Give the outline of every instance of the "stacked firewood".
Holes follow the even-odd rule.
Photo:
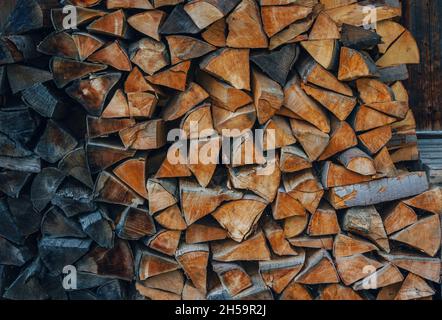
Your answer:
[[[432,299],[438,291],[441,263],[440,259],[442,199],[441,189],[430,189],[425,173],[413,171],[418,158],[416,126],[403,82],[408,76],[406,64],[419,64],[419,51],[411,33],[398,23],[402,7],[398,0],[363,1],[343,0],[71,0],[61,4],[54,0],[1,0],[0,97],[0,295],[6,299],[346,299]],[[181,147],[189,145],[200,151],[209,146],[215,162],[191,161]],[[176,128],[183,134],[173,141],[167,136]],[[249,144],[256,153],[245,162]],[[236,161],[220,161],[230,154]],[[220,142],[235,141],[227,148]],[[260,131],[263,139],[255,139]]]

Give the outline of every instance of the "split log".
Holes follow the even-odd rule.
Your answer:
[[[304,301],[309,300],[313,300],[313,298],[311,294],[308,290],[307,288],[300,284],[295,282],[291,282],[288,286],[282,293],[279,299],[282,300],[300,300]]]
[[[138,150],[148,150],[161,148],[166,142],[165,132],[164,121],[160,119],[148,121],[138,123],[132,127],[119,131],[119,135],[122,141],[126,148],[130,148]]]
[[[202,102],[209,96],[207,92],[200,86],[192,81],[189,85],[185,91],[179,94],[173,98],[163,111],[163,119],[166,121],[170,121],[175,120],[181,117],[191,109],[197,105]]]
[[[397,283],[402,282],[404,278],[400,272],[397,267],[389,263],[383,267],[365,278],[357,282],[353,285],[353,289],[357,291],[367,289],[377,289],[391,285]]]
[[[341,152],[357,145],[357,141],[355,133],[351,126],[347,122],[343,121],[337,121],[332,118],[331,124],[331,128],[330,139],[327,146],[318,159],[319,160],[324,160],[329,158],[340,152]]]
[[[256,110],[253,104],[246,105],[237,109],[233,112],[213,104],[212,107],[212,114],[213,118],[214,126],[218,133],[222,135],[232,137],[236,137],[243,133],[252,128],[256,121]]]
[[[363,298],[357,293],[352,289],[339,284],[330,284],[325,287],[320,293],[320,294],[318,298],[320,300],[330,300],[334,301],[341,300],[363,300]]]
[[[325,40],[314,40],[302,41],[300,42],[302,46],[314,59],[316,61],[327,70],[333,69],[336,63],[339,49],[337,41],[333,39],[327,39]]]
[[[341,279],[346,286],[349,286],[355,282],[370,275],[383,266],[384,265],[373,259],[368,258],[360,254],[351,256],[336,258],[336,267]]]
[[[339,29],[334,21],[325,13],[320,13],[316,19],[310,31],[309,36],[309,40],[326,40],[339,39],[341,38]]]
[[[269,242],[273,252],[279,256],[287,256],[298,255],[298,253],[290,246],[289,242],[285,239],[283,229],[274,221],[267,216],[264,221],[263,229],[266,236]]]
[[[427,284],[425,280],[416,275],[409,273],[405,279],[394,300],[415,300],[427,297],[432,297],[436,292]]]
[[[349,170],[357,173],[363,175],[367,176],[374,175],[376,172],[374,165],[373,159],[372,159],[360,149],[354,147],[346,150],[338,156],[338,161],[342,164]]]
[[[161,69],[169,64],[169,60],[166,45],[161,42],[156,41],[152,39],[147,38],[143,38],[137,42],[130,45],[128,52],[131,61],[146,73],[152,75]]]
[[[126,207],[122,212],[119,217],[118,221],[115,228],[117,236],[120,238],[128,240],[136,240],[140,239],[145,236],[153,235],[156,231],[156,227],[152,218],[146,210],[136,208]]]
[[[145,184],[146,179],[145,175],[146,165],[146,160],[143,158],[139,158],[137,159],[130,159],[121,164],[113,170],[115,175],[129,186],[143,198],[148,199],[147,190]]]
[[[86,150],[88,165],[92,174],[97,173],[111,166],[121,160],[125,159],[134,155],[135,153],[134,151],[125,149],[120,145],[113,143],[109,143],[106,141],[90,141],[86,146]]]
[[[302,169],[307,169],[312,167],[312,163],[305,153],[301,149],[295,145],[291,145],[287,146],[282,146],[280,153],[280,168],[282,172],[289,173],[304,170]]]
[[[244,241],[253,231],[256,224],[260,218],[267,204],[263,200],[258,197],[247,197],[247,196],[240,200],[231,201],[220,206],[211,214],[225,230],[226,229],[230,238],[238,242]],[[264,232],[266,229],[264,226]]]
[[[430,190],[414,197],[410,199],[404,200],[404,204],[429,212],[436,214],[442,214],[442,188],[434,188]]]
[[[247,273],[239,264],[231,263],[226,263],[212,262],[213,269],[217,274],[223,286],[228,290],[229,294],[233,297],[253,285],[252,281]]]
[[[339,283],[339,277],[335,268],[332,260],[330,256],[327,251],[322,249],[318,250],[312,254],[307,256],[304,268],[295,278],[295,280],[297,283],[314,285],[312,284],[335,283]]]
[[[204,1],[196,0],[197,1],[192,1],[184,6],[184,9],[188,15],[192,18],[193,22],[202,30],[218,20],[222,18],[230,12],[241,0],[235,0],[221,1],[217,0],[213,1],[208,0]]]
[[[404,243],[425,253],[433,257],[439,249],[441,244],[440,240],[441,236],[440,220],[437,215],[432,215],[432,216],[418,220],[418,221],[402,230],[394,234],[390,237],[391,239],[399,242]]]
[[[286,27],[294,22],[305,18],[312,12],[312,8],[305,6],[301,6],[297,4],[281,6],[263,6],[261,9],[261,13],[263,22],[263,26],[266,33],[268,37],[271,37]]]
[[[182,204],[183,213],[186,221],[189,226],[196,221],[202,218],[215,210],[222,202],[241,199],[243,195],[242,192],[227,189],[225,186],[220,186],[205,188],[200,186],[196,181],[189,179],[180,179],[180,197]]]
[[[362,175],[349,170],[342,166],[333,163],[328,161],[322,166],[321,177],[321,182],[325,189],[336,187],[351,185],[359,183],[371,181],[372,179],[371,177]]]
[[[282,106],[284,98],[284,94],[279,84],[255,70],[253,70],[252,75],[252,85],[254,96],[254,100],[257,116],[258,122],[262,124],[269,120],[279,109]]]
[[[87,130],[88,135],[90,138],[94,138],[111,135],[110,134],[119,132],[119,131],[135,125],[135,121],[131,119],[110,119],[87,116],[86,120]]]
[[[417,221],[417,216],[413,209],[411,208],[403,202],[399,202],[387,211],[383,219],[384,226],[387,234],[389,235],[404,228],[413,224]]]
[[[234,48],[266,48],[268,44],[268,41],[263,29],[258,6],[255,1],[249,0],[242,0],[227,18],[226,21],[229,30],[226,41],[227,46]]]
[[[193,244],[193,243],[210,242],[208,241],[222,240],[226,238],[227,234],[226,230],[218,226],[214,223],[194,223],[186,229],[186,233],[185,237],[186,239],[186,243]]]
[[[163,11],[157,10],[150,10],[140,13],[136,14],[128,18],[127,21],[130,26],[136,30],[158,41],[160,41],[159,29],[164,20],[166,15]]]
[[[408,30],[405,30],[399,38],[391,45],[380,59],[376,61],[376,65],[380,67],[389,67],[398,65],[403,64],[418,64],[420,61],[420,56],[419,49],[417,45],[416,41],[412,35]]]
[[[201,33],[202,38],[207,42],[212,45],[218,47],[225,47],[226,45],[226,24],[225,19],[219,19],[219,20],[210,25],[206,30]]]
[[[123,38],[125,39],[129,38],[129,29],[127,28],[127,24],[125,15],[124,11],[120,9],[120,10],[105,14],[105,15],[95,20],[87,26],[87,30],[90,32],[101,34],[114,37]]]
[[[301,145],[311,161],[315,161],[325,150],[329,143],[329,135],[320,130],[304,121],[294,119],[290,119],[291,127],[294,135]]]
[[[167,208],[177,203],[177,188],[176,181],[166,180],[152,179],[152,178],[147,181],[147,190],[149,202],[149,213],[152,215],[157,212]]]
[[[307,234],[311,236],[320,236],[338,234],[340,231],[340,229],[337,218],[336,211],[327,204],[324,203],[318,207],[315,212],[311,215],[309,223],[307,230]]]
[[[366,131],[377,128],[381,127],[386,126],[395,122],[396,118],[391,117],[387,115],[372,108],[363,105],[356,108],[353,117],[350,121],[352,126],[356,132]]]
[[[332,74],[310,57],[305,57],[300,60],[296,67],[299,73],[301,78],[304,83],[308,82],[326,89],[348,96],[353,96],[353,93],[350,87],[346,84],[341,82]]]
[[[273,218],[277,220],[285,219],[294,216],[305,216],[306,214],[305,209],[298,200],[294,198],[285,190],[282,185],[278,190],[278,192],[275,200],[272,204],[272,208]]]
[[[279,294],[284,291],[285,288],[290,285],[293,279],[299,272],[302,268],[304,264],[305,258],[305,252],[301,251],[299,255],[291,257],[286,257],[274,258],[269,261],[259,261],[259,270],[262,276],[265,283],[270,287],[277,293]]]
[[[371,206],[369,207],[358,207],[352,208],[347,210],[344,217],[343,225],[343,229],[346,231],[352,232],[367,238],[373,241],[382,249],[388,253],[390,249],[388,238],[381,218],[375,207]]]
[[[220,49],[206,56],[200,63],[200,69],[225,81],[237,89],[241,90],[243,89],[250,90],[250,81],[249,50],[245,49],[231,49],[223,48],[225,49]]]
[[[100,116],[106,99],[109,93],[119,80],[122,75],[119,73],[108,73],[100,75],[95,75],[89,79],[81,80],[77,80],[68,87],[66,89],[66,93],[72,98],[82,105],[89,114],[96,116]]]
[[[284,234],[286,238],[290,238],[295,237],[299,235],[306,229],[309,219],[308,214],[304,214],[306,215],[296,215],[289,217],[284,220]]]
[[[165,230],[160,230],[155,234],[143,240],[144,244],[150,248],[162,253],[170,256],[174,256],[176,252],[179,245],[181,235],[181,231],[177,230],[171,230],[163,229]]]
[[[347,257],[365,253],[378,250],[378,248],[373,244],[367,241],[351,236],[340,233],[335,238],[333,245],[333,256],[337,258],[342,257]]]
[[[175,7],[166,19],[161,26],[159,31],[161,35],[180,34],[195,34],[200,32],[200,28],[195,24],[191,18],[186,12],[183,5],[180,4]],[[158,4],[156,3],[164,0],[155,1],[154,7],[157,8],[164,5],[168,5],[170,3],[164,3]],[[173,0],[172,4],[176,4],[183,1]],[[165,1],[170,2],[170,0]]]
[[[178,206],[177,205],[173,205],[169,207],[158,213],[155,217],[155,221],[156,221],[162,226],[165,228],[172,230],[185,230],[187,227],[186,223]]]
[[[89,61],[106,65],[111,66],[117,70],[126,71],[130,71],[132,67],[131,63],[127,54],[125,50],[122,46],[120,42],[117,40],[103,48],[98,50],[87,58]]]
[[[363,133],[358,135],[358,139],[365,149],[371,153],[371,154],[375,154],[379,152],[388,142],[392,137],[392,130],[390,126],[383,126],[385,127],[380,127]]]
[[[441,267],[439,258],[431,258],[427,256],[423,255],[418,255],[401,252],[393,252],[390,254],[380,252],[381,256],[393,264],[400,268],[408,271],[421,277],[434,282],[440,283],[440,271]]]
[[[307,211],[313,214],[315,212],[324,193],[323,187],[319,182],[313,173],[312,169],[308,169],[295,173],[287,174],[283,176],[283,182],[285,189],[289,194],[291,196],[298,200]]]
[[[350,81],[355,80],[359,78],[366,77],[372,77],[377,76],[377,70],[376,66],[368,54],[346,47],[341,47],[338,76],[338,79],[342,81]]]
[[[297,60],[299,55],[299,48],[295,45],[287,45],[278,50],[268,53],[256,54],[251,56],[250,59],[253,62],[266,74],[272,79],[277,82],[282,86],[286,85],[286,81],[290,71],[294,64]]]
[[[53,73],[54,77],[54,81],[59,89],[73,81],[81,78],[92,73],[101,71],[107,68],[102,64],[94,64],[90,63],[71,60],[56,57],[51,60],[51,69]]]
[[[308,95],[312,97],[322,105],[334,114],[339,120],[344,121],[350,114],[353,110],[357,103],[356,98],[343,95],[311,86],[302,84],[301,87]]]
[[[183,269],[187,276],[192,282],[195,287],[203,293],[205,293],[207,289],[207,267],[209,255],[209,246],[206,244],[183,244],[178,249],[175,254],[177,260]]]
[[[213,242],[211,245],[211,250],[213,255],[213,259],[217,261],[224,261],[224,262],[241,260],[242,261],[253,261],[270,260],[270,252],[266,244],[266,240],[262,231],[259,231],[252,236],[248,239],[240,243],[238,243],[232,240],[226,240],[219,242]]]
[[[343,23],[341,33],[341,40],[344,46],[357,50],[370,49],[377,45],[381,42],[381,37],[376,33],[370,30],[366,30],[365,27],[359,27]]]

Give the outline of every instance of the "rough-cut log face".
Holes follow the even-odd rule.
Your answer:
[[[418,64],[420,52],[411,33],[400,25],[401,3],[396,0],[11,0],[0,1],[0,226],[0,299],[46,299],[253,300],[270,299],[293,300],[419,300],[436,298],[441,277],[441,237],[442,189],[430,186],[425,173],[420,172],[416,125],[404,81],[409,77],[406,64]],[[62,275],[67,264],[77,269],[77,289],[63,290]],[[68,15],[65,5],[75,6],[76,20]]]

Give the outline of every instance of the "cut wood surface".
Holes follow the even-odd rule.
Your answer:
[[[417,105],[415,95],[407,92],[408,65],[429,57],[410,30],[400,24],[401,6],[400,0],[50,0],[4,0],[0,2],[0,242],[0,298],[15,300],[115,299],[152,300],[251,300],[270,299],[293,300],[410,300],[438,298],[441,276],[441,237],[442,189],[429,185],[425,172],[417,171],[419,156],[415,119],[411,108]],[[77,289],[63,290],[64,267],[70,265],[77,269]],[[65,4],[75,6],[77,25],[71,29]]]

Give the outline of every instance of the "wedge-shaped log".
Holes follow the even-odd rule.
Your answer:
[[[176,181],[172,180],[150,178],[147,182],[147,190],[149,197],[149,211],[151,215],[157,212],[167,208],[177,203],[177,188]]]
[[[59,126],[56,122],[50,120],[47,124],[44,132],[37,144],[34,150],[35,154],[39,156],[50,163],[54,163],[58,161],[71,151],[76,147],[77,143],[76,139],[69,133],[64,129]]]
[[[127,21],[131,27],[140,32],[158,41],[160,41],[159,29],[161,25],[166,17],[166,15],[163,11],[157,10],[151,10],[136,14],[128,18]]]
[[[225,186],[210,186],[207,188],[201,187],[194,179],[180,179],[180,196],[183,213],[186,221],[189,226],[196,221],[202,218],[215,210],[222,202],[241,199],[243,195],[242,192],[234,190],[230,190]]]
[[[250,90],[250,77],[249,54],[249,49],[238,49],[222,48],[206,56],[200,63],[200,69],[219,78],[220,79],[225,81],[237,89],[241,90],[243,89]]]
[[[383,216],[384,226],[387,234],[389,235],[404,228],[417,222],[417,216],[413,209],[401,201],[392,207],[386,212],[384,218]]]
[[[145,236],[149,236],[155,234],[156,230],[155,224],[151,216],[148,211],[136,208],[126,207],[121,213],[117,224],[115,228],[117,236],[122,239],[131,240],[138,240]]]
[[[291,5],[281,6],[264,6],[261,8],[261,12],[263,23],[263,27],[268,37],[271,37],[289,25],[296,21],[306,18],[312,11],[312,7],[302,6],[296,4]]]
[[[281,148],[280,159],[280,167],[281,171],[287,173],[299,171],[312,167],[312,163],[305,153],[300,148],[295,145],[291,145],[289,146],[285,146]]]
[[[186,12],[183,5],[179,4],[179,5],[175,6],[172,11],[168,16],[161,26],[159,32],[161,35],[180,34],[196,34],[200,32],[200,28],[195,24],[191,18]],[[173,1],[173,5],[183,1]],[[155,7],[157,8],[159,7],[155,2]],[[168,3],[163,5],[168,5]]]
[[[165,230],[160,230],[155,234],[148,238],[143,239],[143,243],[147,246],[157,251],[170,256],[174,256],[177,249],[180,243],[181,231],[177,230],[171,230],[163,229]]]
[[[331,124],[331,128],[330,139],[327,146],[322,153],[318,159],[319,160],[324,160],[329,158],[338,153],[348,149],[357,145],[357,140],[355,132],[352,128],[347,122],[343,121],[336,121],[336,119],[332,119]]]
[[[66,89],[66,93],[72,98],[82,105],[89,114],[96,116],[100,116],[106,99],[109,93],[119,80],[121,76],[121,73],[105,73],[107,74],[96,75],[88,79],[82,80],[77,80],[68,87]]]
[[[329,143],[329,135],[320,130],[306,122],[301,120],[294,119],[290,119],[290,124],[294,135],[301,145],[311,161],[316,160],[325,150]]]
[[[166,142],[165,129],[165,125],[163,119],[157,119],[138,123],[134,126],[120,131],[119,135],[122,141],[126,148],[130,148],[138,150],[149,150],[161,148]]]
[[[158,213],[155,217],[155,221],[156,221],[162,226],[170,230],[184,230],[188,227],[182,215],[180,208],[175,204],[165,209]]]
[[[250,190],[262,198],[269,203],[273,202],[280,184],[281,173],[276,159],[271,159],[264,165],[240,167],[238,168],[229,168],[229,178],[234,188]]]
[[[122,163],[116,167],[113,171],[115,175],[133,189],[137,193],[144,198],[148,200],[148,195],[145,183],[146,179],[146,173],[145,175],[146,167],[146,162],[147,162],[145,158],[136,158],[134,159],[130,159]]]
[[[353,285],[353,289],[357,291],[364,290],[373,289],[377,289],[381,288],[397,283],[402,282],[404,279],[401,273],[397,267],[390,263],[388,263],[383,267],[365,278],[357,282]]]
[[[433,215],[419,220],[410,226],[394,234],[390,237],[391,239],[399,242],[404,243],[433,257],[439,249],[441,244],[441,235],[440,220],[438,215]]]
[[[131,119],[110,119],[94,117],[88,115],[86,118],[87,132],[89,138],[95,138],[103,136],[107,136],[113,133],[116,133],[131,126],[135,125],[135,120]]]
[[[167,256],[159,254],[155,252],[148,250],[142,250],[141,252],[137,252],[136,263],[137,263],[136,268],[138,273],[138,277],[141,281],[161,274],[165,274],[176,270],[180,268],[180,267],[176,260]]]
[[[263,227],[265,235],[269,242],[273,252],[278,255],[281,256],[293,255],[297,255],[297,252],[291,248],[289,242],[285,239],[283,229],[275,222],[269,217],[266,217],[264,221]]]
[[[213,269],[217,274],[219,278],[222,285],[228,290],[229,294],[233,297],[239,293],[252,286],[252,281],[246,271],[242,268],[240,264],[232,263],[228,263],[212,262]]]
[[[442,190],[439,186],[428,191],[414,197],[410,199],[405,200],[404,203],[410,206],[429,212],[436,214],[442,214]]]
[[[284,175],[282,180],[286,191],[290,194],[289,195],[298,200],[307,211],[313,214],[315,212],[324,193],[322,185],[319,182],[311,169],[307,169],[302,171],[294,173]]]
[[[330,132],[330,124],[328,119],[324,111],[302,90],[301,85],[300,79],[295,75],[291,80],[289,80],[284,89],[284,106],[292,111],[306,121],[312,124],[317,128],[323,132],[326,133]]]
[[[346,47],[341,47],[340,57],[338,75],[338,79],[342,81],[350,81],[355,80],[359,78],[366,77],[373,77],[377,75],[377,70],[376,66],[371,58],[368,54]]]
[[[206,73],[200,71],[197,75],[197,80],[198,84],[204,88],[208,93],[212,99],[216,102],[217,106],[221,107],[229,111],[234,112],[239,108],[249,104],[252,102],[252,98],[248,94],[214,78]]]
[[[309,95],[319,102],[336,116],[340,120],[345,120],[350,114],[357,103],[356,98],[350,97],[333,92],[310,86],[306,85],[302,85],[303,90]]]
[[[165,44],[161,42],[148,38],[144,38],[134,43],[129,47],[129,54],[130,60],[147,74],[152,75],[161,69],[169,64],[169,59],[167,49]]]
[[[202,102],[209,96],[207,92],[200,86],[192,81],[189,85],[185,91],[175,96],[164,109],[162,114],[164,121],[170,121],[175,120],[181,117],[191,109],[197,105]]]
[[[337,234],[340,232],[340,228],[338,222],[336,211],[332,208],[326,203],[324,201],[311,216],[307,230],[307,234],[311,236],[320,236]]]
[[[237,48],[266,48],[268,44],[268,41],[263,29],[259,11],[259,7],[255,1],[249,0],[242,0],[229,15],[226,20],[229,32],[228,33],[226,42],[227,46]]]
[[[304,264],[305,258],[305,253],[302,249],[297,256],[287,257],[272,257],[272,260],[259,262],[259,270],[262,277],[267,286],[268,286],[275,291],[275,293],[279,294],[291,283],[293,279],[299,272],[302,268]]]
[[[373,159],[361,150],[358,148],[354,147],[345,151],[338,156],[339,162],[345,166],[349,170],[357,173],[363,175],[368,176],[376,174],[376,170],[374,164]]]
[[[341,233],[335,237],[333,245],[333,256],[337,258],[342,257],[347,257],[351,256],[370,252],[378,250],[376,246],[370,242],[363,240],[363,239]]]
[[[240,243],[238,243],[232,240],[227,240],[216,242],[211,243],[211,251],[213,256],[213,260],[218,261],[222,261],[226,262],[233,261],[253,261],[270,260],[270,252],[266,244],[265,236],[262,231],[258,231],[248,239]]]
[[[382,219],[377,211],[373,205],[368,207],[357,207],[348,209],[345,214],[343,222],[343,228],[345,231],[352,232],[367,238],[373,241],[382,249],[389,253],[390,249],[388,238],[384,228]]]
[[[111,66],[117,70],[126,71],[131,71],[132,67],[131,61],[130,61],[126,51],[118,40],[116,40],[105,47],[97,51],[88,57],[89,61],[106,65]]]
[[[282,89],[280,85],[276,82],[257,71],[253,69],[252,76],[252,86],[254,95],[254,99],[255,107],[257,111],[257,118],[259,123],[262,124],[269,120],[279,109],[282,106],[284,98],[284,94]]]
[[[441,278],[440,275],[441,266],[439,258],[432,258],[422,254],[413,254],[397,251],[390,254],[380,253],[383,258],[400,268],[408,271],[421,277],[434,282],[440,283]]]
[[[293,44],[287,45],[278,50],[273,51],[269,53],[259,53],[251,56],[250,59],[252,61],[266,74],[272,79],[277,82],[282,86],[286,85],[286,81],[290,71],[298,58],[299,52],[299,47]]]
[[[209,248],[208,244],[182,244],[178,249],[175,254],[177,260],[183,269],[187,276],[192,282],[197,289],[204,293],[207,291],[207,268],[209,256]]]
[[[380,67],[385,67],[396,66],[402,64],[419,64],[420,60],[420,53],[416,41],[411,33],[406,29],[399,38],[391,45],[380,59],[376,61],[376,65]]]
[[[129,29],[127,28],[127,24],[125,15],[124,11],[120,9],[116,11],[111,12],[95,20],[86,27],[89,32],[101,34],[108,36],[127,39],[129,36]]]
[[[207,242],[217,240],[222,240],[227,238],[227,231],[211,221],[207,222],[202,222],[194,223],[187,228],[185,236],[186,242],[190,244],[195,243]]]
[[[111,174],[104,171],[102,171],[97,179],[94,192],[95,200],[107,203],[119,204],[128,206],[135,207],[144,203],[144,199],[139,196],[130,189]]]
[[[374,272],[383,266],[383,264],[373,259],[371,259],[361,254],[357,254],[352,256],[336,258],[336,264],[337,270],[341,278],[345,285],[349,286],[355,282],[361,279],[366,277]]]
[[[304,83],[311,83],[326,89],[348,96],[353,96],[353,93],[350,87],[346,84],[339,81],[334,75],[319,64],[312,58],[308,56],[304,56],[296,65],[297,70],[299,73],[301,78]]]
[[[295,282],[303,284],[308,284],[312,285],[314,284],[335,283],[339,283],[339,277],[336,270],[332,259],[326,250],[320,249],[309,255],[307,255],[305,265],[303,269],[295,278]]]
[[[135,154],[135,151],[129,150],[124,149],[121,145],[113,143],[109,143],[106,141],[90,141],[86,146],[87,159],[90,170],[92,174],[97,173],[107,168],[121,160],[131,157]]]
[[[90,273],[105,277],[111,277],[127,281],[131,281],[134,276],[134,260],[132,251],[127,241],[121,240],[117,240],[113,248],[109,249],[98,247],[96,247],[76,263],[76,266],[79,271]]]

